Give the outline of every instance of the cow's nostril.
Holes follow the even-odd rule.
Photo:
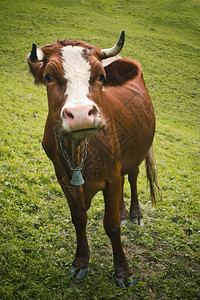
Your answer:
[[[72,113],[68,112],[66,114],[69,118],[74,119],[74,115],[73,117]]]
[[[70,120],[74,119],[74,115],[67,109],[66,108],[63,112],[63,117],[66,119],[72,119]]]
[[[89,110],[88,115],[89,116],[95,116],[96,115],[98,111],[96,107],[94,106],[93,105],[92,109]]]

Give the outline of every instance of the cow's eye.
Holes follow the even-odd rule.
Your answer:
[[[98,77],[99,81],[103,82],[105,80],[105,76],[102,74]]]
[[[53,81],[53,77],[49,74],[47,74],[47,76],[46,74],[44,78],[47,83],[51,83],[49,82]]]

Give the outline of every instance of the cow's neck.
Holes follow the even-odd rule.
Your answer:
[[[86,153],[87,142],[89,141],[85,140],[80,142],[74,139],[70,139],[64,138],[62,142],[65,153],[67,153],[68,157],[67,157],[70,161],[70,167],[72,167],[71,169],[78,167],[81,167],[82,161],[85,157]]]
[[[69,171],[71,174],[71,179],[70,183],[75,186],[80,186],[84,184],[84,180],[82,176],[82,171],[87,155],[87,146],[88,142],[87,140],[81,141],[80,142],[76,139],[70,139],[70,138],[66,136],[62,137],[57,131],[55,126],[54,131],[58,142],[61,153],[66,162],[66,166]]]
[[[80,143],[73,139],[69,139],[65,138],[63,140],[63,144],[64,148],[68,154],[72,167],[76,167],[80,165]]]

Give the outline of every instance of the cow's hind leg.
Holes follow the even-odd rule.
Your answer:
[[[124,185],[124,176],[122,176],[122,181],[121,186],[122,184],[121,195],[119,209],[120,218],[121,226],[125,226],[127,222],[127,211],[126,206],[124,200],[124,195],[123,191]]]
[[[128,174],[128,178],[131,188],[131,197],[130,214],[130,218],[132,222],[132,223],[142,225],[140,226],[144,225],[142,212],[140,207],[138,199],[137,186],[137,180],[139,172],[139,168],[137,168],[130,174]]]
[[[131,286],[135,285],[135,281],[133,277],[126,258],[122,247],[120,233],[120,227],[119,208],[119,204],[121,193],[121,175],[120,179],[113,182],[107,183],[104,192],[105,205],[104,226],[106,232],[111,241],[113,251],[113,255],[115,271],[115,279],[118,286],[122,288],[126,286]]]

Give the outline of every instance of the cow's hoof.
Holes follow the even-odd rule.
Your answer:
[[[73,266],[72,266],[69,272],[69,275],[74,277],[75,279],[80,280],[86,277],[89,273],[89,268],[83,269],[77,268]]]
[[[131,287],[136,285],[136,282],[133,276],[126,278],[117,278],[116,276],[115,281],[115,282],[120,288]]]
[[[134,224],[142,226],[144,226],[144,222],[143,218],[139,217],[133,217],[132,219],[131,217],[131,222]]]
[[[78,280],[80,280],[86,277],[87,277],[87,276],[89,273],[89,268],[85,269],[80,269],[80,270],[75,278]]]

